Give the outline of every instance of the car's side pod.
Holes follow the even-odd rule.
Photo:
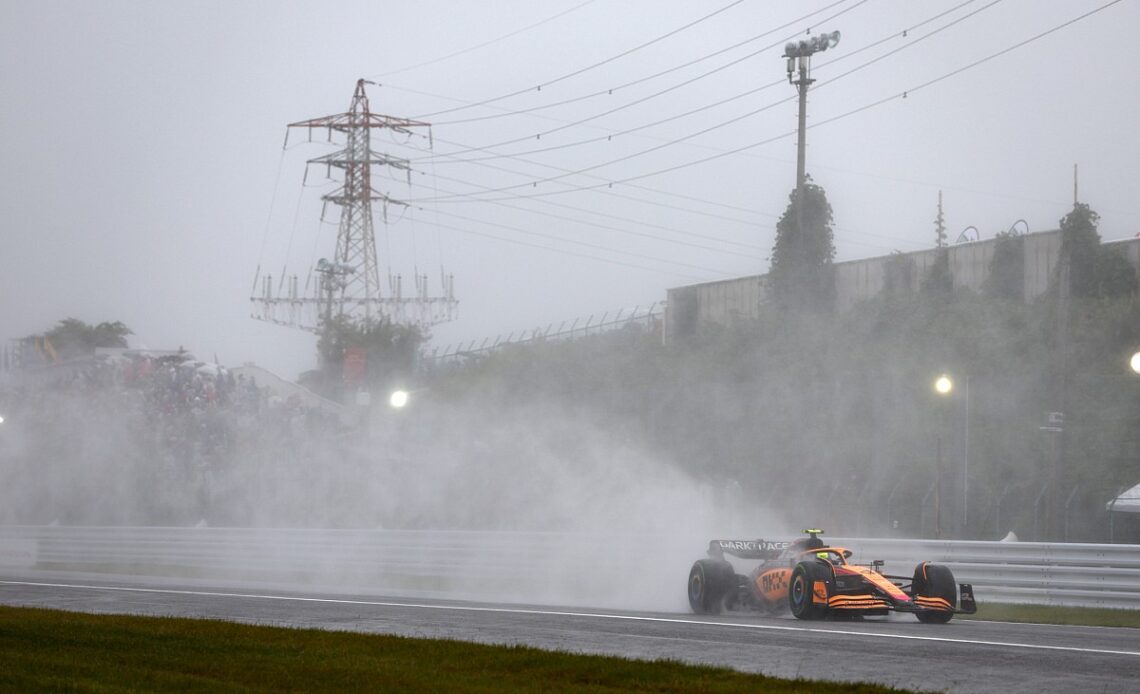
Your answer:
[[[957,612],[965,614],[973,614],[977,612],[977,607],[973,591],[972,584],[963,583],[959,585],[959,598]]]

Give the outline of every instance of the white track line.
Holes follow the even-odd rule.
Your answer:
[[[59,588],[195,596],[202,597],[239,598],[266,600],[421,609],[547,616],[556,616],[725,627],[769,631],[785,631],[863,637],[953,643],[1039,650],[1140,657],[1140,652],[1008,642],[826,629],[810,627],[712,621],[691,619],[533,609],[449,605],[292,596],[167,589],[0,580],[0,584]]]

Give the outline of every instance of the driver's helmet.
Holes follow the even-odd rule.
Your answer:
[[[840,561],[832,552],[826,551],[819,551],[814,555],[818,558],[822,560],[832,564],[839,565]]]

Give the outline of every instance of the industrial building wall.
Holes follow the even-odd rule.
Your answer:
[[[764,298],[765,274],[667,289],[665,340],[693,334],[709,325],[730,326],[757,318]],[[938,256],[938,248],[921,251],[835,263],[838,310],[844,311],[861,302],[875,297],[883,288],[888,263],[901,260],[912,264],[911,289],[916,290]],[[1025,235],[1024,293],[1028,301],[1046,292],[1059,256],[1061,241],[1060,230],[1053,230]],[[948,246],[949,262],[954,286],[979,291],[987,277],[995,246],[995,239],[989,239]],[[1105,244],[1121,253],[1140,271],[1140,237]]]

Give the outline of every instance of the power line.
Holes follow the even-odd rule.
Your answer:
[[[612,131],[602,136],[508,154],[496,153],[486,157],[453,158],[451,163],[474,162],[503,157],[514,157],[542,153],[604,141],[611,141],[613,137],[626,135],[693,115],[760,92],[782,84],[784,80],[780,79],[707,105],[649,123],[618,131]],[[816,69],[822,69],[877,46],[944,16],[977,0],[967,0],[948,10],[847,54],[819,65]],[[931,32],[899,48],[893,50],[834,78],[830,82],[858,71],[957,24],[1004,0],[993,0],[990,4]],[[621,107],[541,133],[545,135],[578,125],[598,117],[604,116],[675,89],[739,62],[733,61],[713,71]],[[489,151],[498,147],[532,139],[528,136],[481,147],[472,147],[459,151]],[[783,39],[741,59],[750,57],[783,43]],[[785,103],[797,97],[793,96],[770,104],[767,108]],[[830,21],[841,13],[822,21]]]
[[[598,190],[599,193],[607,196],[703,216],[750,226],[753,222],[710,212],[658,201],[649,200],[615,192],[611,190]],[[770,217],[778,217],[779,215],[697,197],[677,192],[660,190],[631,183],[628,187],[659,195],[667,195],[671,197],[756,215]],[[452,197],[466,197],[475,202],[483,202],[485,198],[474,198],[472,194],[459,193],[453,196],[438,196],[422,200],[439,201],[447,201]],[[526,175],[517,171],[479,161],[474,163],[482,167],[517,175]],[[570,171],[556,166],[505,155],[503,158],[516,159],[523,163],[564,171]],[[522,199],[530,196],[513,196],[499,199]],[[586,176],[609,182],[601,177],[587,174]],[[590,208],[588,211],[594,214],[602,214]],[[494,188],[488,188],[483,192],[492,192]],[[573,184],[560,183],[573,188]]]
[[[499,222],[492,222],[455,213],[440,211],[441,215],[460,220],[500,228],[524,235],[548,239],[564,243],[645,260],[673,265],[703,272],[717,272],[719,271],[688,263],[651,256],[636,252],[624,251],[610,247],[562,237],[554,235],[513,226]]]
[[[888,96],[828,119],[814,123],[811,128],[840,120],[900,98],[981,65],[1067,27],[1122,1],[1114,0],[1016,44],[909,89]],[[495,198],[474,198],[484,201],[541,197],[597,189],[644,179],[701,164],[744,152],[796,134],[794,130],[736,148],[720,152],[714,155],[653,171],[595,185],[585,185],[563,190]],[[435,199],[418,199],[413,202],[459,202],[445,198]],[[504,191],[537,184],[543,180],[498,189]],[[631,158],[632,155],[606,163],[614,163]],[[601,164],[581,170],[590,171],[606,164]],[[674,142],[682,141],[696,135],[691,135]],[[566,176],[558,176],[547,180],[561,179]],[[695,134],[707,132],[710,128]],[[647,151],[658,150],[660,146]]]
[[[605,65],[650,46],[697,25],[730,9],[743,2],[745,0],[733,0],[733,2],[680,27],[611,57],[547,81],[534,87],[530,87],[465,106],[427,113],[416,117],[416,119],[432,118],[436,116],[494,103],[535,90],[540,91],[541,89]]]
[[[903,92],[903,98],[908,93],[912,93],[942,81],[1027,45],[1078,22],[1122,1],[1123,0],[1112,0],[1107,3],[1014,45],[941,76]]]
[[[559,175],[519,184],[498,188],[493,192],[502,192],[554,181],[591,171],[642,156],[705,134],[751,117],[798,98],[793,95],[698,131],[679,138],[667,141],[644,150],[577,170],[567,171]],[[962,22],[997,4],[1003,0],[994,0],[987,5],[962,17],[956,19],[902,46],[858,66],[821,84],[830,84],[912,46]],[[759,89],[781,83],[777,81]]]
[[[460,233],[477,236],[528,247],[535,248],[561,254],[632,268],[693,280],[701,281],[708,278],[674,271],[668,271],[658,268],[649,267],[612,259],[594,256],[587,254],[519,240],[506,238],[466,228],[455,227],[441,222],[436,222],[439,227]],[[723,273],[717,272],[718,275]]]
[[[868,61],[849,70],[817,84],[816,89],[835,82],[840,79],[866,68],[913,46],[986,10],[998,4],[1004,0],[992,0],[989,3],[901,46]],[[819,67],[825,67],[838,61],[833,60]]]
[[[742,252],[738,250],[729,250],[707,246],[696,243],[666,238],[660,236],[587,221],[553,213],[541,211],[495,201],[495,205],[523,212],[542,216],[629,235],[647,238],[659,241],[681,245],[719,253],[741,256]],[[646,227],[654,228],[685,236],[690,236],[754,251],[764,251],[762,247],[701,234],[694,232],[689,232],[648,222],[598,213],[601,216],[608,217]],[[594,212],[590,210],[546,200],[538,200],[542,203],[579,212]],[[440,176],[442,179],[467,185],[478,186],[467,181],[444,176]]]
[[[838,0],[838,1],[762,33],[732,45],[656,73],[615,86],[587,94],[520,110],[508,110],[502,113],[443,121],[435,121],[433,125],[444,125],[461,124],[528,114],[581,101],[599,96],[610,95],[617,91],[658,78],[704,61],[748,44],[786,28],[804,21],[813,16],[851,0]],[[657,96],[695,80],[712,75],[782,43],[792,37],[785,37],[778,42],[748,54],[703,74],[694,79],[653,95]],[[850,11],[867,2],[869,0],[860,0],[856,4],[820,22],[826,22]],[[793,36],[798,35],[798,30]]]
[[[443,154],[434,154],[424,159],[441,156],[446,156],[453,161],[445,163],[474,163],[502,158],[515,158],[521,156],[539,154],[605,141],[612,141],[613,137],[620,137],[687,117],[752,95],[783,83],[781,79],[697,108],[652,122],[621,130],[614,131],[598,137],[507,154],[495,153],[488,156],[467,158],[455,157],[455,153]],[[534,138],[528,137],[480,147],[469,147],[465,150],[461,150],[459,154],[469,151],[490,151],[494,148]],[[580,125],[590,118],[567,126]],[[775,106],[787,100],[769,104]],[[605,113],[597,116],[609,115]],[[633,106],[636,102],[627,105]]]
[[[662,96],[704,79],[778,46],[799,33],[790,36],[786,36],[760,49],[708,71],[658,91],[626,103],[572,122],[565,123],[554,128],[531,135],[528,135],[486,146],[490,148],[495,148],[541,138],[625,110]],[[820,21],[829,21],[867,2],[867,0],[861,0],[855,5]],[[751,91],[747,93],[754,93],[781,83],[779,80]]]
[[[690,236],[724,244],[737,246],[754,251],[765,251],[763,247],[664,226],[641,220],[628,218],[600,212],[593,208],[586,208],[565,204],[542,198],[533,201],[564,209],[596,215],[645,227],[655,228],[684,236]],[[684,245],[714,252],[741,255],[736,251],[728,251],[698,244],[670,239],[646,233],[636,232],[565,216],[504,203],[498,200],[492,204],[527,213],[531,213],[593,227],[670,243]],[[908,241],[906,238],[835,227],[840,231],[893,242]],[[486,187],[467,181],[445,176],[438,176],[442,179],[475,187]],[[890,250],[893,248],[865,242],[853,241],[862,245]],[[775,225],[761,224],[760,228],[775,231]],[[634,201],[655,204],[651,201],[639,201]]]

